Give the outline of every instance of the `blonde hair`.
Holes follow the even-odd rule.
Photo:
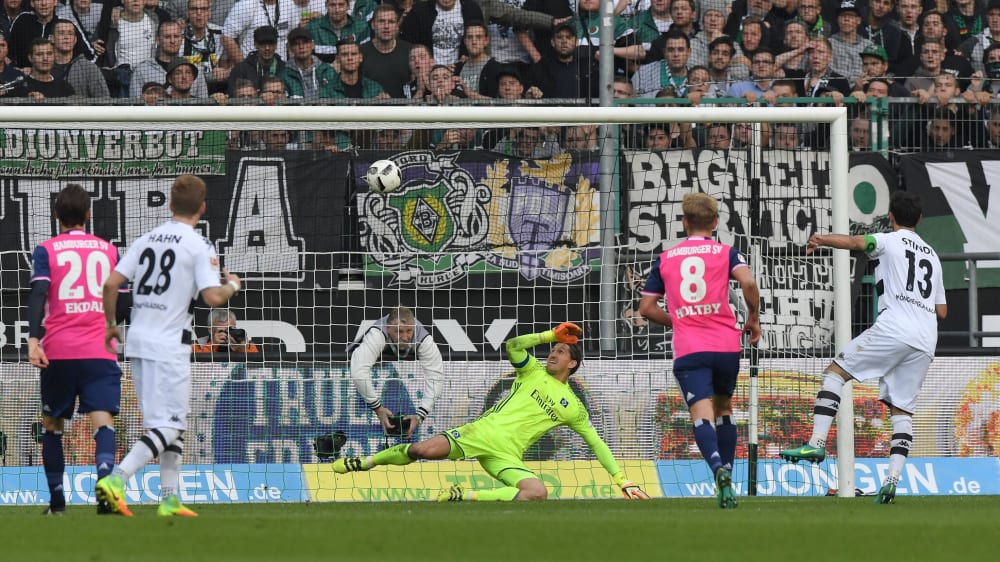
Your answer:
[[[718,216],[718,204],[715,198],[703,193],[690,193],[684,196],[682,203],[682,208],[684,216],[688,223],[689,228],[693,230],[703,230],[712,229],[714,221]]]
[[[193,175],[182,175],[177,177],[172,187],[171,194],[171,201],[175,213],[180,216],[189,217],[195,216],[201,211],[201,207],[205,200],[206,192],[206,186],[203,180]]]

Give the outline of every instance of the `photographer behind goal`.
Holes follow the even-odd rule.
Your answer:
[[[245,330],[236,327],[237,319],[235,314],[230,309],[214,308],[209,313],[209,335],[198,339],[193,346],[193,352],[198,353],[218,352],[255,353],[259,352],[258,346],[250,340]]]

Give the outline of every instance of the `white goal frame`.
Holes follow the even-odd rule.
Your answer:
[[[433,129],[461,126],[539,126],[543,125],[683,123],[706,122],[733,123],[745,122],[830,123],[830,179],[833,232],[849,233],[848,144],[848,115],[845,107],[660,107],[434,106],[129,106],[38,106],[12,107],[0,120],[0,127],[105,130],[125,129],[132,130],[202,130],[214,125],[225,128],[316,130],[333,128],[338,123],[366,129],[394,128]],[[843,388],[838,416],[838,496],[853,497],[855,488],[854,467],[853,395],[851,384]],[[851,338],[851,308],[849,251],[835,249],[833,256],[834,335],[837,353]],[[610,204],[616,196],[609,182],[601,182],[602,213],[616,213],[617,206]],[[608,127],[602,127],[600,139],[611,139]],[[609,142],[604,142],[602,158],[611,150]],[[751,441],[756,442],[754,419],[751,426]],[[602,224],[612,225],[616,222],[602,219]],[[601,331],[611,327],[602,322]],[[602,301],[606,294],[602,282]]]

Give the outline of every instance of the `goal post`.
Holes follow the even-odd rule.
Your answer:
[[[312,440],[284,428],[284,419],[305,419],[333,435],[346,423],[343,450],[366,455],[389,441],[374,434],[372,416],[358,402],[344,365],[346,345],[377,318],[359,316],[359,308],[382,312],[394,305],[421,303],[416,317],[430,326],[449,363],[466,377],[449,379],[424,430],[440,431],[482,413],[484,393],[494,401],[510,390],[496,376],[504,338],[562,319],[583,322],[590,340],[580,385],[601,398],[596,426],[628,469],[666,457],[662,431],[677,414],[667,346],[636,353],[622,335],[621,272],[638,272],[656,252],[634,250],[621,242],[628,217],[623,205],[625,155],[618,129],[660,123],[820,123],[829,125],[828,176],[830,231],[850,232],[846,108],[690,107],[388,106],[31,106],[21,106],[0,119],[0,164],[8,172],[9,216],[21,211],[19,248],[0,247],[0,275],[5,274],[5,323],[23,325],[24,284],[32,246],[53,229],[48,207],[52,190],[68,181],[85,181],[109,217],[91,226],[124,249],[137,234],[166,217],[160,198],[171,174],[210,168],[233,202],[213,205],[203,230],[231,270],[263,272],[250,280],[236,314],[252,338],[275,344],[276,354],[237,360],[198,364],[197,400],[212,401],[196,424],[203,453],[186,452],[185,464],[313,465]],[[565,128],[578,125],[600,125],[595,152],[518,156],[520,164],[468,150],[423,149],[418,153],[355,142],[383,131],[430,131],[450,129]],[[149,144],[151,136],[131,132],[189,131],[210,133],[226,146],[205,155],[187,136],[170,137],[144,167],[105,168],[91,174],[84,159],[64,155],[98,140],[72,131],[96,131],[120,144],[116,157]],[[759,403],[774,395],[756,385],[808,352],[748,349],[740,370],[751,374],[750,388],[740,390],[746,414],[740,439],[751,444],[752,462],[741,475],[753,490],[757,476],[756,455],[775,456],[757,448]],[[326,148],[312,147],[292,157],[309,171],[288,176],[272,148],[235,146],[238,132],[302,131],[300,138],[335,130],[354,142],[336,151],[337,164],[325,169]],[[607,479],[575,440],[539,462],[579,498]],[[833,251],[823,290],[833,295],[831,337],[837,350],[851,339],[851,265],[847,251]],[[837,473],[839,495],[854,496],[853,402],[846,386],[837,424]],[[404,188],[386,197],[367,193],[359,173],[376,156],[404,158]],[[756,180],[728,170],[755,162],[754,148],[706,155],[704,165],[733,183]],[[346,497],[320,465],[303,471],[305,497],[340,500]],[[404,361],[379,373],[379,389],[421,385],[423,374],[415,363]],[[0,426],[21,466],[37,465],[38,458],[22,426]],[[759,252],[766,235],[735,233],[740,243],[756,250],[750,261],[801,263],[794,251]],[[704,464],[688,445],[683,461],[671,465],[669,479],[678,488]],[[344,200],[331,203],[323,189],[303,195],[295,181],[329,181],[348,186]],[[343,226],[315,213],[328,207],[342,213],[336,221],[351,222],[350,242],[328,241],[321,229]],[[0,381],[4,394],[36,395],[23,364],[14,377]],[[0,403],[0,419],[24,418],[27,403]],[[482,482],[481,474],[439,466],[445,478]],[[494,302],[491,290],[530,295],[536,302]],[[288,220],[296,213],[307,215],[316,243]],[[122,218],[124,208],[141,203],[146,214],[132,222]],[[223,411],[221,394],[237,394],[241,411]],[[309,379],[270,384],[298,369],[310,369]],[[667,216],[663,242],[677,235],[679,221]],[[386,489],[398,478],[408,490],[421,487],[390,470]],[[544,241],[536,238],[544,223],[559,223]],[[490,279],[465,282],[463,277],[485,272]],[[208,314],[200,310],[195,320],[203,330]],[[533,233],[517,218],[532,215]],[[408,183],[419,166],[422,184]],[[444,252],[438,242],[445,238],[455,242]],[[283,291],[290,282],[309,290]],[[500,184],[517,177],[517,190]],[[664,156],[659,163],[666,169],[675,162]],[[4,347],[5,357],[25,349]],[[575,185],[551,187],[568,177]],[[816,386],[802,390],[812,401]],[[156,160],[170,170],[157,172]]]

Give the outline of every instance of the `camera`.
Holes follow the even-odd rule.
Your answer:
[[[247,339],[247,335],[245,330],[239,328],[232,327],[228,328],[227,333],[229,343],[233,343],[238,344],[246,343]]]
[[[391,429],[384,429],[385,436],[386,435],[401,437],[405,435],[409,430],[411,424],[411,420],[406,418],[402,415],[397,415],[393,416],[388,416],[389,423],[395,427]]]
[[[341,431],[337,431],[333,433],[317,436],[312,443],[317,457],[322,460],[327,460],[338,457],[340,451],[347,441],[345,433]]]

